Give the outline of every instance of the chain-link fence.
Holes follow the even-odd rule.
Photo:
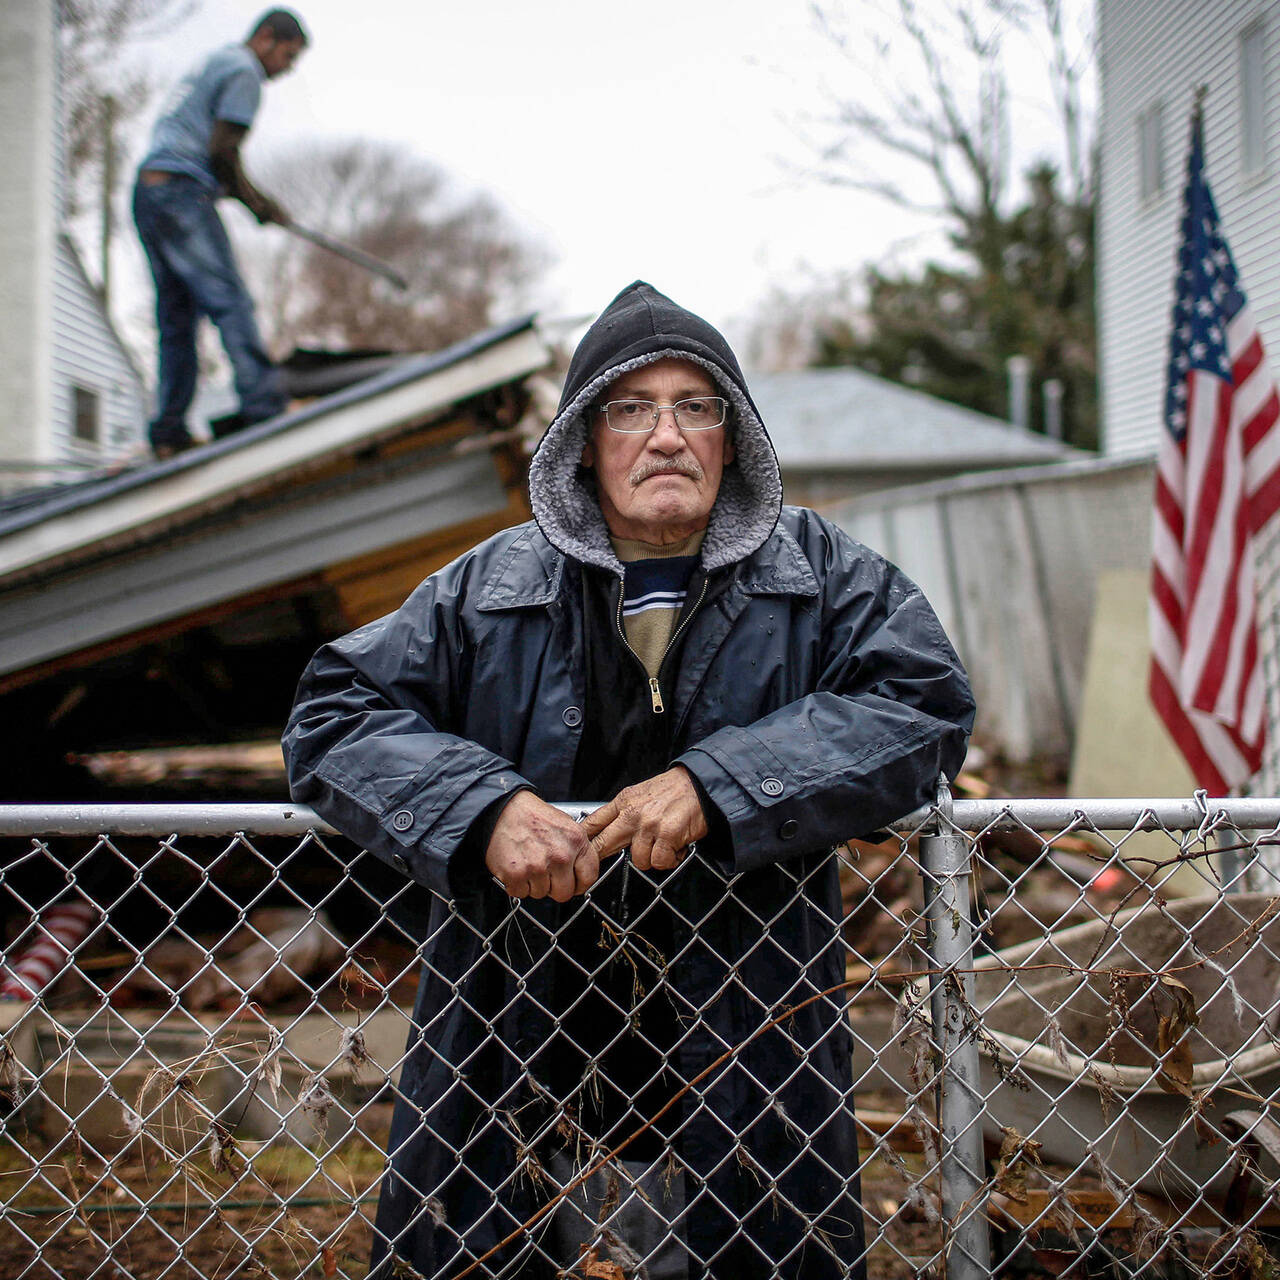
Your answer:
[[[380,1277],[425,1274],[407,1239],[451,1240],[433,1275],[599,1277],[761,1275],[1186,1277],[1276,1275],[1280,1267],[1280,877],[1275,873],[1280,801],[951,800],[946,794],[881,837],[781,867],[790,891],[762,893],[695,854],[660,884],[617,858],[556,935],[545,936],[538,903],[503,903],[497,923],[430,895],[344,841],[306,810],[276,806],[8,807],[0,810],[0,871],[6,926],[0,1024],[0,1277],[366,1276],[374,1250]],[[789,913],[815,878],[835,867],[842,911],[820,922],[844,969],[834,984],[803,965],[769,992],[745,989],[743,956],[794,937]],[[699,963],[699,917],[686,894],[674,924],[650,927],[674,880],[695,874],[708,912],[735,903],[742,955],[716,957],[722,982],[707,1005],[660,1014],[684,967]],[[534,999],[528,956],[572,956],[550,989],[604,993],[578,1018],[559,1011],[513,1040],[507,1016]],[[683,1079],[661,1036],[695,1037],[727,1002],[750,1015],[741,1041],[719,1044],[704,1073]],[[443,1025],[413,1025],[415,991],[436,981],[485,1033],[465,1051]],[[393,1105],[430,1069],[454,1074],[449,1117]],[[645,911],[618,919],[608,887],[624,874],[652,888]],[[513,1058],[514,1084],[495,1097],[478,1083],[492,1054]],[[507,978],[508,1006],[483,1005],[479,966]],[[829,1042],[852,1055],[843,1083],[814,1065]],[[699,1113],[713,1113],[722,1137],[710,1152],[692,1139]],[[433,1130],[450,1136],[446,1165],[419,1155]],[[466,1225],[483,1218],[501,1244],[487,1257]],[[831,1009],[842,1034],[811,1033],[813,1007]],[[769,1265],[742,1266],[743,1248],[767,1238]],[[449,928],[471,937],[471,950],[440,946]],[[406,1201],[395,1216],[378,1213],[379,1194]],[[480,957],[470,971],[449,971],[463,952]],[[866,1239],[849,1211],[860,1200]]]

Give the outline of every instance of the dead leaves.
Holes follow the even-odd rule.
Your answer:
[[[233,1171],[235,1160],[239,1153],[235,1140],[230,1129],[219,1120],[214,1119],[210,1122],[208,1143],[211,1167],[215,1173],[224,1173]]]
[[[367,1050],[363,1031],[356,1027],[345,1027],[342,1032],[340,1046],[340,1058],[350,1066],[353,1072],[358,1074],[361,1069],[373,1065]]]
[[[581,1273],[584,1277],[593,1278],[597,1280],[628,1280],[619,1264],[608,1260],[601,1260],[594,1249],[588,1253],[584,1255],[579,1265]]]
[[[1030,1164],[1041,1166],[1040,1153],[1043,1143],[1023,1137],[1014,1127],[1003,1126],[1001,1130],[1003,1136],[994,1172],[993,1188],[1021,1205],[1028,1202],[1026,1179]]]
[[[1232,1228],[1224,1232],[1213,1245],[1205,1262],[1206,1274],[1216,1280],[1275,1280],[1280,1273],[1274,1258],[1256,1232]]]
[[[1157,1048],[1159,1055],[1157,1082],[1165,1092],[1194,1098],[1192,1086],[1194,1063],[1188,1034],[1199,1022],[1194,995],[1187,985],[1171,975],[1161,974],[1159,980],[1160,988],[1173,997],[1174,1007],[1171,1013],[1160,1015],[1157,1026]]]
[[[1105,974],[1109,988],[1107,1015],[1109,1034],[1106,1044],[1107,1057],[1114,1068],[1120,1065],[1119,1052],[1139,1052],[1143,1056],[1131,1062],[1152,1061],[1157,1084],[1166,1092],[1194,1100],[1196,1096],[1193,1086],[1195,1064],[1190,1033],[1200,1022],[1194,991],[1184,982],[1170,973],[1144,973],[1110,969]],[[1134,1016],[1134,1009],[1140,1003],[1155,1015],[1155,1046],[1151,1047],[1149,1020],[1145,1036]]]
[[[21,1063],[4,1036],[0,1036],[0,1097],[7,1101],[11,1109],[23,1100],[24,1092]]]
[[[304,1079],[297,1098],[298,1107],[309,1116],[319,1128],[326,1123],[329,1111],[336,1104],[327,1079],[322,1073],[317,1072],[309,1075]]]
[[[600,1243],[580,1246],[580,1260],[575,1270],[589,1280],[633,1280],[645,1274],[642,1258],[612,1230],[605,1228],[600,1233]]]
[[[260,1063],[263,1079],[271,1089],[273,1097],[278,1105],[282,1082],[282,1067],[280,1059],[280,1053],[284,1046],[284,1038],[279,1028],[273,1025],[269,1029],[268,1042]]]

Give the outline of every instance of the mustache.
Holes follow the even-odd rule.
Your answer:
[[[675,474],[684,475],[700,483],[704,478],[704,471],[695,459],[689,458],[679,459],[656,459],[642,464],[630,473],[629,482],[633,488],[653,476],[663,474]]]

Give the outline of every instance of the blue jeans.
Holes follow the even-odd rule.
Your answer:
[[[191,442],[185,417],[195,392],[198,368],[196,338],[200,315],[208,316],[216,326],[231,365],[244,424],[274,416],[286,407],[282,381],[262,343],[250,298],[239,275],[228,237],[216,210],[214,196],[192,178],[175,174],[159,184],[136,183],[132,202],[134,219],[156,286],[156,315],[159,343],[157,406],[149,430],[152,447],[183,447]]]

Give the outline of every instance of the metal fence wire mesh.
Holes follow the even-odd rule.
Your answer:
[[[637,921],[612,918],[598,889],[581,899],[570,926],[591,934],[596,955],[576,979],[600,993],[589,1017],[556,1024],[579,1074],[569,1087],[539,1078],[540,1046],[529,1046],[520,1086],[495,1102],[467,1089],[474,1061],[448,1062],[475,1117],[448,1176],[467,1175],[512,1237],[501,1253],[483,1258],[462,1237],[439,1277],[521,1275],[543,1261],[553,1274],[611,1279],[721,1275],[729,1244],[760,1227],[790,1232],[784,1263],[757,1274],[825,1274],[820,1260],[836,1257],[850,1274],[850,1195],[861,1197],[868,1276],[1264,1277],[1280,1273],[1280,880],[1275,871],[1280,801],[953,801],[945,794],[880,840],[837,848],[844,918],[823,921],[845,962],[844,984],[824,992],[804,977],[781,999],[741,989],[728,956],[720,998],[754,1004],[750,1040],[723,1045],[711,1075],[772,1064],[757,1114],[739,1116],[723,1150],[758,1191],[748,1219],[729,1222],[717,1179],[681,1146],[685,1123],[705,1102],[706,1081],[651,1069],[650,1013],[696,942],[664,955]],[[26,807],[0,810],[5,937],[0,1026],[0,1277],[367,1276],[379,1195],[413,1195],[412,1217],[449,1230],[450,1192],[398,1183],[388,1156],[415,1138],[389,1129],[402,1073],[446,1052],[434,1028],[411,1025],[414,992],[431,962],[412,883],[336,836],[309,811],[269,806]],[[800,1210],[785,1161],[762,1159],[749,1131],[771,1124],[808,1146],[790,1111],[816,1078],[797,1014],[805,1001],[835,1001],[851,1033],[849,1090],[835,1105],[858,1135],[827,1213]],[[482,940],[483,963],[524,973],[517,947],[545,933],[534,904],[514,902]],[[750,946],[772,947],[771,921],[787,904],[749,900]],[[510,1149],[505,1173],[486,1186],[479,1150],[498,1140]],[[415,1276],[389,1239],[380,1276]],[[472,988],[436,956],[436,973],[466,1004]],[[710,1213],[727,1223],[718,1244],[689,1228]],[[674,1008],[681,1029],[698,1028],[706,1009]],[[472,928],[455,903],[440,927]],[[611,1131],[583,1120],[592,1111],[617,1116]],[[741,882],[721,875],[717,895],[742,895]],[[543,936],[534,951],[555,955],[563,939]],[[641,874],[618,858],[603,877]]]

